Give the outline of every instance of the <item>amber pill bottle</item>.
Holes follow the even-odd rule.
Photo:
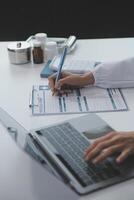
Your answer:
[[[34,41],[33,44],[32,55],[33,59],[33,63],[38,64],[43,63],[44,59],[44,55],[42,54],[44,54],[42,49],[41,46],[41,42],[37,41]]]

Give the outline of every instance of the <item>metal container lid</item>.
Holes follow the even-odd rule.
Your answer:
[[[30,48],[30,44],[29,43],[25,41],[20,41],[22,42],[12,42],[8,45],[7,49],[10,51],[17,52],[23,52]]]

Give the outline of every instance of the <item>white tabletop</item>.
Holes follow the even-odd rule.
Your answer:
[[[83,197],[80,197],[49,174],[37,163],[16,146],[16,145],[6,133],[6,130],[0,126],[2,132],[0,142],[0,157],[2,161],[0,165],[0,199],[13,200],[20,199],[31,199],[40,200],[55,199],[55,194],[58,199],[69,199],[93,199],[97,200],[104,199],[120,199],[119,197],[124,190],[128,190],[130,192],[124,193],[124,199],[130,199],[134,194],[132,187],[133,180],[107,188]],[[41,84],[47,83],[47,79],[41,79],[40,75],[43,65],[34,65],[30,64],[20,65],[13,65],[9,63],[7,48],[8,42],[0,42],[0,106],[4,109],[23,126],[28,130],[39,127],[62,121],[73,117],[80,116],[80,114],[68,115],[63,115],[43,116],[33,117],[29,108],[29,94],[33,84]],[[69,56],[74,57],[78,57],[82,59],[90,59],[100,61],[104,61],[119,60],[125,58],[134,56],[134,38],[124,38],[120,39],[102,39],[82,40],[78,40],[76,48]],[[124,89],[123,92],[130,110],[126,112],[117,112],[103,113],[97,114],[111,125],[116,130],[134,130],[133,115],[134,117],[134,89]],[[54,188],[55,183],[57,187],[50,192],[50,187]]]

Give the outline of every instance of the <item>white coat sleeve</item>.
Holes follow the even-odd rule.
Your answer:
[[[95,80],[95,84],[94,85],[99,87],[106,88],[119,88],[134,87],[134,57],[130,58],[128,58],[120,61],[110,62],[108,62],[102,63],[95,67],[92,71]]]

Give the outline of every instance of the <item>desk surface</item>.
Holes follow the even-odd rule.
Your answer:
[[[1,125],[0,156],[3,160],[0,166],[0,199],[12,200],[21,199],[31,200],[54,199],[56,195],[58,199],[82,199],[80,200],[89,199],[102,200],[109,199],[133,199],[134,192],[133,189],[134,180],[128,181],[99,191],[83,197],[80,197],[64,185],[57,180],[32,159],[16,146],[14,142],[6,133],[6,131]],[[60,122],[66,119],[72,118],[81,115],[63,115],[43,116],[33,117],[28,106],[29,102],[29,94],[33,84],[42,84],[47,83],[47,79],[41,79],[40,75],[43,65],[34,65],[30,64],[22,65],[13,65],[9,63],[7,49],[8,42],[0,42],[0,53],[1,57],[0,62],[0,81],[1,79],[0,90],[1,95],[0,102],[0,106],[4,109],[24,127],[28,130],[42,126],[48,125],[56,122]],[[123,38],[121,39],[106,39],[78,40],[76,50],[68,56],[74,57],[78,57],[82,59],[93,59],[99,61],[105,61],[118,60],[129,57],[134,56],[134,38]],[[134,130],[133,115],[134,117],[134,88],[129,89],[124,89],[123,92],[129,107],[129,111],[125,112],[117,112],[103,113],[97,114],[111,125],[116,130]]]

